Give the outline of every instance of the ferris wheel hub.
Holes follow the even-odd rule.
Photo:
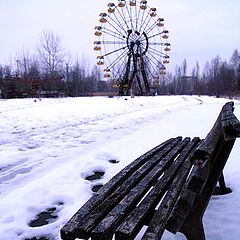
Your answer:
[[[145,32],[139,33],[141,32],[137,31],[128,30],[128,32],[127,41],[126,41],[129,51],[133,53],[135,57],[140,57],[146,54],[146,53],[148,49],[148,38],[146,33]]]

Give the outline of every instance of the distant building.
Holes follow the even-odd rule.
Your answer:
[[[97,91],[100,92],[107,92],[108,90],[107,82],[105,81],[97,81]]]
[[[182,76],[180,79],[180,87],[179,85],[180,94],[185,94],[189,95],[193,94],[195,85],[196,85],[197,79],[197,77],[193,76]]]

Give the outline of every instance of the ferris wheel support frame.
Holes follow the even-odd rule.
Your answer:
[[[150,93],[150,88],[148,83],[147,76],[144,65],[144,61],[143,57],[146,53],[149,47],[148,38],[145,32],[142,33],[146,41],[146,46],[144,51],[143,52],[139,52],[141,41],[139,40],[135,41],[129,41],[132,30],[128,31],[127,41],[127,45],[129,49],[128,59],[126,69],[125,76],[123,80],[123,84],[121,84],[121,88],[119,92],[119,96],[124,94],[124,86],[127,85],[127,89],[126,93],[128,96],[133,83],[135,77],[136,79],[140,90],[139,94],[144,95],[144,94],[149,95]],[[145,90],[147,92],[144,92],[139,75],[138,74],[138,62],[140,66],[140,71],[143,79]],[[133,61],[133,70],[132,75],[130,72],[131,58]],[[136,52],[134,52],[134,47],[136,47]],[[141,35],[139,34],[135,32],[137,35]]]

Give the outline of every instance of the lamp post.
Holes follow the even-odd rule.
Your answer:
[[[20,60],[17,59],[16,61],[17,65],[17,77],[19,77],[19,68]]]
[[[68,63],[64,63],[66,64],[66,90],[68,95],[69,93],[69,84],[68,86],[69,82],[69,64]]]

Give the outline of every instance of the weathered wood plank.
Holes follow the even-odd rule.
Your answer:
[[[108,195],[128,178],[133,173],[142,165],[143,165],[158,152],[162,150],[167,146],[172,146],[182,140],[180,136],[176,138],[172,138],[166,141],[152,149],[135,160],[127,166],[116,175],[110,180],[91,198],[77,211],[74,215],[64,226],[61,230],[61,238],[64,239],[70,239],[70,238],[74,239],[77,237],[76,234],[79,223],[84,220],[86,216],[90,214],[93,209],[106,198],[107,194]]]
[[[219,116],[213,127],[206,137],[199,145],[195,151],[192,157],[191,156],[191,161],[196,165],[200,167],[203,167],[206,162],[210,159],[214,152],[220,137],[221,129],[220,118],[220,114]]]
[[[196,195],[193,205],[191,209],[179,231],[183,233],[188,239],[194,239],[205,240],[204,234],[204,230],[202,226],[202,218],[205,211],[209,202],[215,187],[220,176],[227,161],[229,155],[233,146],[235,140],[230,140],[228,141],[221,141],[218,147],[217,151],[213,157],[214,164],[211,168],[207,182],[204,187],[204,188],[200,194]]]
[[[191,161],[196,165],[193,170],[193,173],[189,181],[188,189],[196,193],[200,193],[204,187],[208,177],[210,169],[213,165],[215,160],[217,161],[219,159],[214,157],[222,141],[228,140],[229,141],[235,139],[240,132],[240,123],[236,117],[233,113],[233,102],[229,102],[224,105],[213,127],[205,139],[199,145],[192,156]]]
[[[114,192],[109,195],[105,196],[105,197],[102,201],[95,205],[94,209],[91,212],[91,214],[87,215],[80,221],[77,222],[77,226],[75,226],[75,236],[81,238],[85,238],[90,237],[90,233],[101,220],[105,217],[108,212],[112,210],[137,183],[139,181],[160,161],[164,158],[163,157],[174,149],[181,145],[181,141],[177,138],[176,140],[167,145],[164,149],[157,153],[151,158],[142,166],[139,168],[122,183]]]
[[[194,167],[192,171],[187,185],[187,189],[197,194],[201,192],[205,185],[209,176],[210,166],[210,160],[208,160],[203,167],[195,166]]]
[[[121,222],[130,214],[137,204],[151,187],[153,182],[157,180],[161,176],[165,169],[167,165],[171,165],[170,168],[173,169],[171,164],[176,157],[189,142],[190,141],[189,137],[183,140],[180,146],[173,149],[162,161],[158,163],[148,175],[138,183],[136,187],[133,188],[129,194],[125,196],[123,200],[107,215],[104,219],[93,231],[91,237],[92,240],[111,239],[112,236]],[[179,161],[177,161],[175,165],[180,165],[184,159],[183,157],[178,157]],[[175,172],[167,170],[168,174],[167,175],[173,176]],[[166,177],[166,178],[169,182],[171,177]],[[163,194],[158,192],[154,194]],[[168,182],[162,181],[166,184]],[[166,172],[165,171],[164,176]]]
[[[189,213],[193,205],[196,194],[188,190],[186,185],[185,185],[180,196],[179,197],[168,219],[168,221],[166,227],[167,230],[175,234],[179,231],[181,227]]]
[[[199,139],[195,138],[185,146],[183,150],[174,162],[170,167],[158,181],[153,188],[147,195],[143,200],[126,219],[122,224],[117,231],[115,235],[115,239],[118,240],[130,239],[134,239],[137,234],[142,227],[144,223],[148,218],[152,217],[152,213],[167,189],[171,183],[176,173],[182,165],[185,160],[189,154],[199,141]]]
[[[176,177],[175,177],[173,182],[170,186],[159,207],[152,219],[146,231],[143,236],[142,240],[156,239],[154,240],[161,239],[161,238],[166,226],[168,218],[176,202],[179,195],[180,194],[188,175],[192,165],[190,160],[190,156],[189,156],[184,163],[182,167],[177,173]]]
[[[232,140],[237,137],[240,137],[240,123],[238,119],[236,117],[233,112],[234,110],[234,103],[232,102],[228,103],[223,107],[225,107],[225,111],[222,112],[222,128],[224,139],[225,141]]]
[[[219,138],[223,135],[225,141],[232,140],[236,138],[236,137],[240,137],[240,123],[239,121],[233,113],[234,107],[233,108],[234,104],[233,102],[228,102],[223,106],[221,111],[214,125],[206,137],[199,146],[196,150],[191,160],[194,164],[199,166],[202,167],[214,153],[215,149],[218,144]]]

